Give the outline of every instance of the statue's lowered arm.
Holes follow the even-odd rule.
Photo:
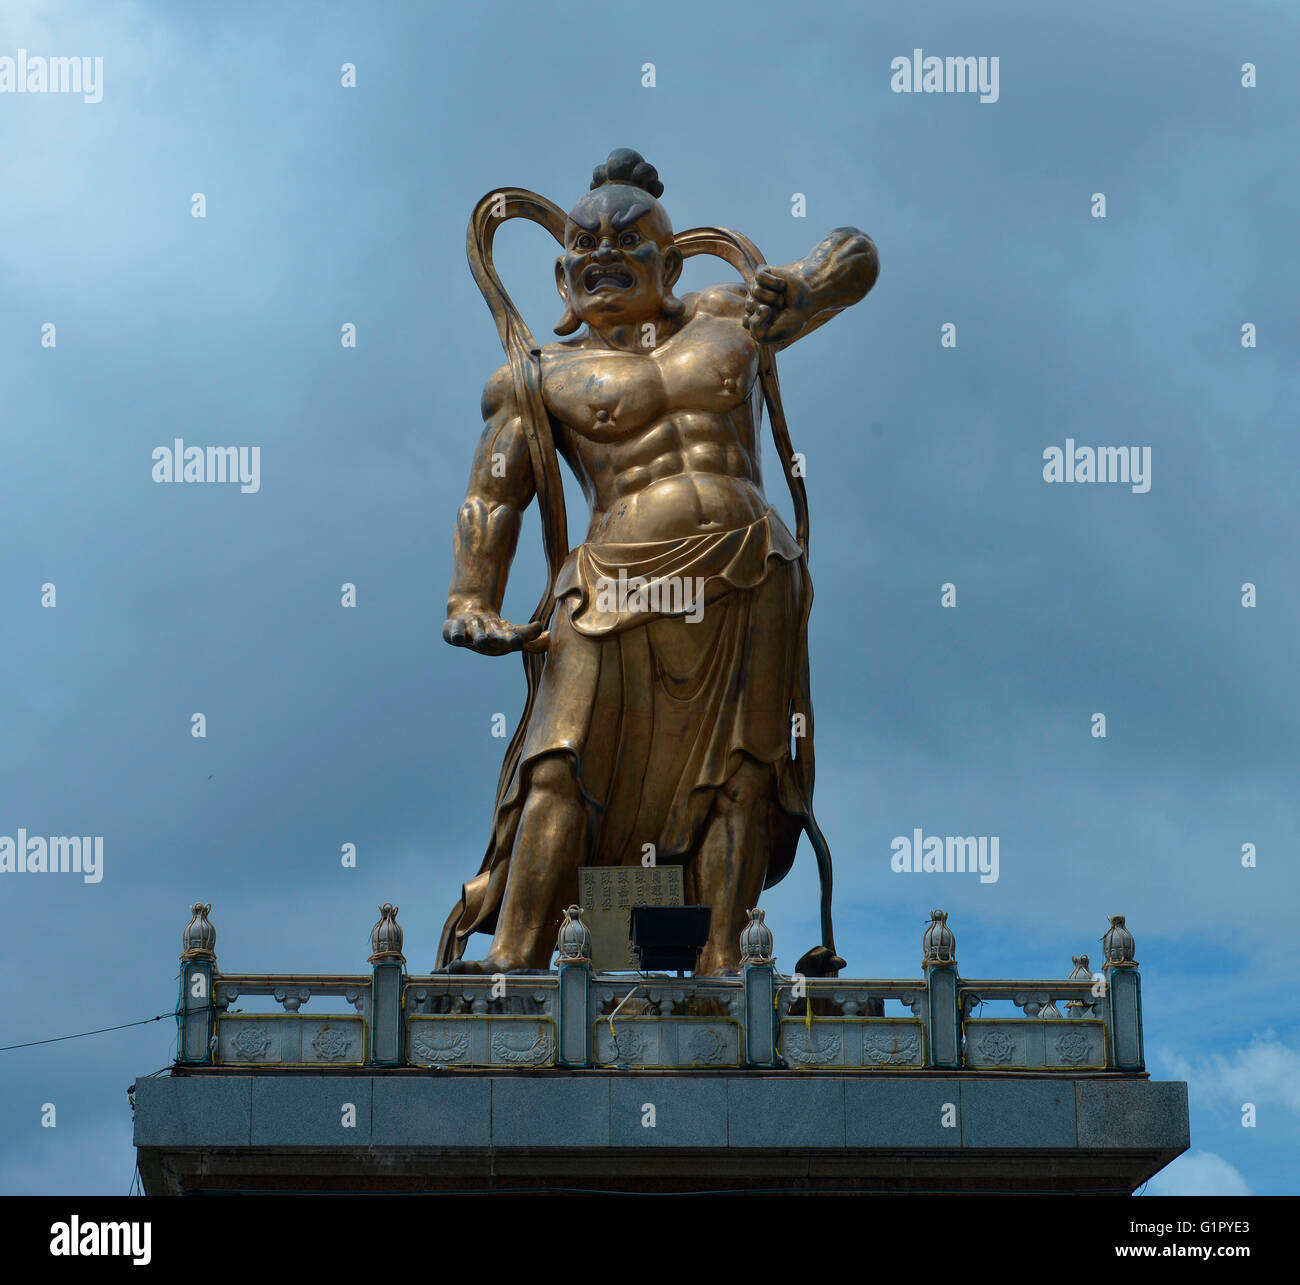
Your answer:
[[[477,449],[466,497],[458,513],[454,541],[454,564],[443,634],[447,642],[493,656],[522,649],[539,637],[544,626],[539,620],[516,626],[500,616],[509,571],[515,553],[523,514],[535,496],[532,467],[521,417],[514,399],[510,368],[504,366],[489,380],[483,398],[484,430]]]

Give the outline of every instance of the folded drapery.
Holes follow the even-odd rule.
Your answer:
[[[545,754],[568,753],[590,811],[588,864],[639,864],[645,845],[653,843],[658,864],[683,864],[689,886],[692,862],[711,812],[715,793],[746,756],[771,768],[776,784],[761,848],[740,858],[765,861],[765,884],[775,883],[789,870],[809,801],[791,749],[792,723],[805,660],[808,581],[803,553],[772,509],[747,527],[667,541],[579,546],[566,561],[555,583],[556,604],[545,667],[497,807],[487,856],[446,924],[439,964],[461,956],[470,932],[492,931],[504,892],[514,838],[534,761]],[[669,588],[674,581],[702,595],[703,611]],[[609,584],[640,584],[638,593],[610,595]]]

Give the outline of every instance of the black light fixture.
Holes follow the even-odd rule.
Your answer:
[[[711,917],[711,906],[662,906],[636,905],[630,909],[630,938],[642,972],[676,970],[680,973],[696,969],[700,952],[708,940]]]

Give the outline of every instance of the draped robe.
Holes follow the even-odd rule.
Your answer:
[[[581,545],[570,554],[557,577],[546,662],[503,772],[487,855],[446,924],[439,955],[440,967],[463,954],[470,933],[492,931],[504,895],[510,859],[533,763],[544,754],[568,753],[588,809],[588,864],[640,864],[645,844],[653,844],[657,864],[683,864],[689,889],[692,869],[717,791],[746,755],[774,772],[765,885],[776,883],[789,870],[810,799],[791,749],[792,715],[797,709],[801,672],[806,675],[806,620],[811,588],[803,552],[773,509],[746,527],[664,541]],[[611,592],[620,583],[633,586],[629,594]]]

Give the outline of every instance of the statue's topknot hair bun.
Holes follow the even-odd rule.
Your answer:
[[[662,195],[665,186],[659,180],[656,169],[637,152],[630,149],[616,149],[610,153],[605,163],[594,168],[590,189],[593,190],[607,183],[624,183],[640,188],[657,199]]]

